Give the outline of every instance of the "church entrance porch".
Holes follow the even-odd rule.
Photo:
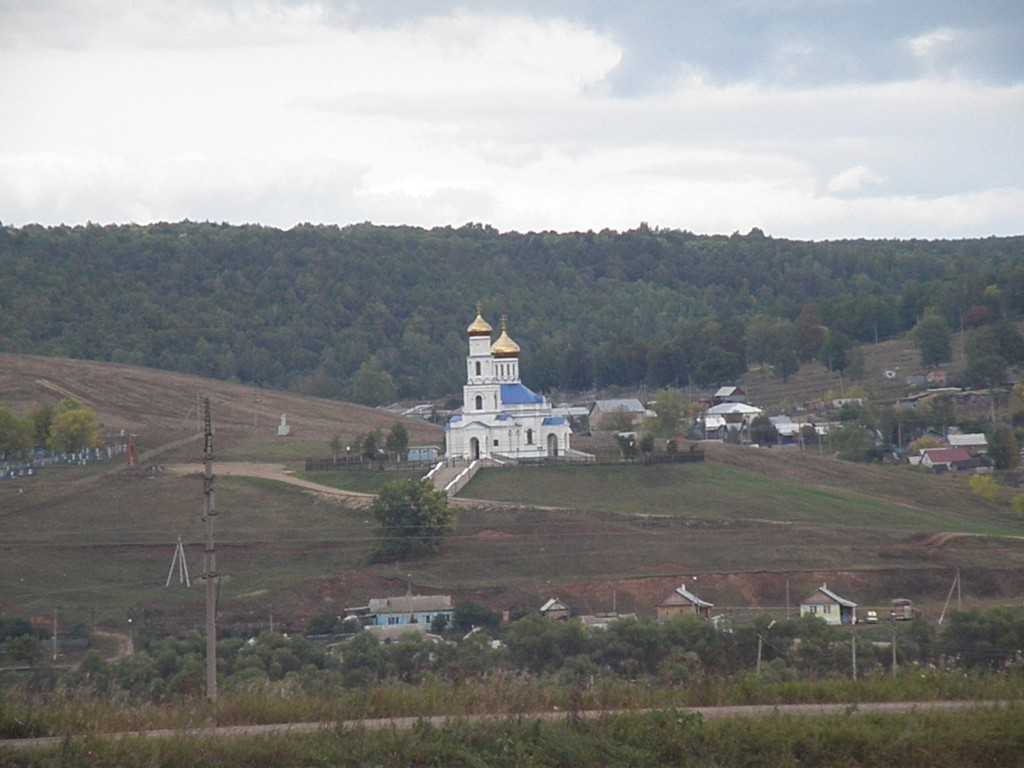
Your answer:
[[[557,434],[548,434],[547,440],[548,452],[548,457],[556,457],[559,455]]]

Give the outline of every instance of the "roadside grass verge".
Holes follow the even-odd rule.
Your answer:
[[[631,709],[768,704],[807,704],[958,700],[1021,700],[1024,696],[1022,674],[976,674],[910,670],[893,679],[882,675],[855,681],[844,678],[774,682],[751,675],[731,678],[705,678],[686,685],[661,684],[656,681],[598,678],[593,685],[568,683],[555,677],[540,679],[499,673],[478,681],[459,683],[432,681],[416,685],[393,683],[357,689],[302,690],[293,679],[226,692],[215,709],[201,697],[181,697],[162,703],[143,703],[126,697],[84,693],[31,694],[9,689],[0,703],[0,739],[128,731],[159,728],[183,729],[217,725],[239,725],[409,717],[487,715],[520,715],[548,711]]]
[[[918,713],[902,715],[852,714],[822,717],[775,716],[744,719],[705,721],[698,715],[675,711],[612,716],[592,721],[543,722],[527,719],[488,723],[453,722],[438,728],[422,722],[409,731],[352,729],[333,729],[313,734],[212,739],[185,735],[164,739],[132,738],[116,741],[93,738],[66,743],[55,749],[17,754],[0,750],[0,765],[124,766],[187,765],[249,766],[270,764],[281,768],[315,765],[348,766],[380,765],[509,766],[675,766],[741,765],[756,766],[800,765],[806,767],[852,765],[865,767],[903,765],[919,768],[948,768],[981,765],[1020,766],[1024,760],[1024,730],[1020,726],[1020,706],[950,713]]]

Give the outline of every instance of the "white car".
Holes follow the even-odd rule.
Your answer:
[[[878,623],[878,615],[876,611],[872,610],[867,610],[865,618],[866,623]]]

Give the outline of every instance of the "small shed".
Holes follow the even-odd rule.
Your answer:
[[[856,623],[856,610],[857,604],[828,589],[827,584],[822,584],[814,593],[802,601],[800,607],[800,613],[801,617],[808,615],[819,617],[830,625],[847,625]]]
[[[673,590],[657,607],[657,620],[662,621],[683,615],[693,615],[706,619],[710,618],[710,610],[714,604],[704,600],[686,589],[685,585],[681,585]]]
[[[569,618],[570,614],[570,609],[566,604],[557,598],[551,597],[541,607],[539,611],[542,616],[548,619],[555,620],[565,620]]]

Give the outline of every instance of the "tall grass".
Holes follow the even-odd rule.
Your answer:
[[[315,734],[211,739],[183,735],[167,739],[104,740],[94,737],[68,742],[54,750],[17,754],[0,752],[0,766],[47,765],[133,768],[147,766],[215,765],[230,768],[258,765],[291,766],[461,766],[528,767],[653,766],[835,766],[940,768],[1024,765],[1024,710],[1018,707],[961,712],[900,715],[849,715],[807,718],[789,717],[704,721],[698,716],[676,711],[610,717],[594,721],[575,720],[546,723],[528,719],[479,724],[454,722],[438,729],[423,723],[409,731],[349,729],[326,730]]]
[[[845,679],[770,683],[752,676],[737,678],[707,678],[685,686],[669,686],[599,677],[592,684],[566,685],[556,680],[501,674],[462,684],[433,680],[416,685],[390,683],[357,690],[341,689],[310,693],[286,682],[267,684],[225,694],[215,708],[202,698],[184,698],[160,704],[137,703],[127,698],[66,692],[42,696],[10,690],[0,703],[0,737],[13,738],[53,735],[98,733],[163,728],[181,729],[203,726],[351,720],[370,718],[448,715],[503,714],[512,715],[551,711],[630,709],[759,704],[890,702],[956,699],[1018,700],[1024,698],[1024,676],[1020,673],[972,675],[957,672],[907,671],[895,679],[877,676],[855,682]]]

